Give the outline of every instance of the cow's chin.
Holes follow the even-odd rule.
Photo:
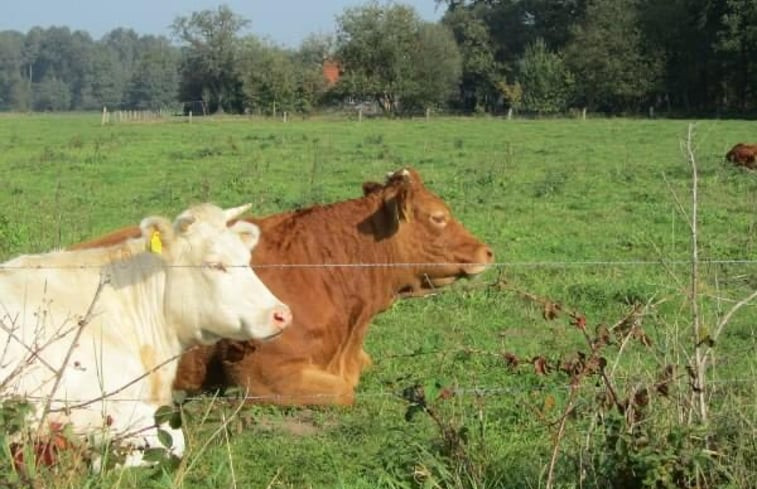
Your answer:
[[[448,286],[462,278],[467,278],[467,279],[475,277],[483,272],[487,269],[487,265],[480,263],[474,263],[472,264],[464,265],[456,274],[439,277],[428,277],[421,282],[426,286],[430,286],[432,288],[438,288]]]
[[[198,343],[205,346],[212,345],[221,340],[223,338],[216,334],[211,331],[202,329],[198,339]]]
[[[466,266],[455,274],[442,276],[433,277],[426,275],[416,283],[405,287],[399,291],[399,297],[422,297],[434,294],[440,289],[446,287],[463,278],[469,279],[475,277],[487,269],[486,264],[474,264]]]
[[[235,341],[247,341],[251,339],[248,334],[241,334],[237,336],[232,335],[222,336],[207,330],[201,330],[201,333],[198,342],[199,343],[206,346],[212,345],[223,339]],[[258,341],[266,342],[278,337],[284,330],[278,330],[265,337],[253,338]]]
[[[450,285],[459,279],[462,276],[459,275],[455,276],[443,277],[435,278],[431,278],[427,281],[430,281],[431,288],[439,288],[444,287]]]

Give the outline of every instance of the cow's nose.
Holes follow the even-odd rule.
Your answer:
[[[285,306],[274,307],[272,313],[272,324],[279,329],[283,329],[290,325],[292,321],[292,314],[290,308]]]
[[[484,246],[479,249],[478,256],[480,263],[492,263],[494,259],[494,253],[492,249],[488,246]]]

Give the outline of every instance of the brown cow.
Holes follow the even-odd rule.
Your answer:
[[[726,153],[725,158],[729,161],[737,165],[752,169],[757,169],[757,164],[756,160],[757,152],[757,144],[741,143],[737,143],[731,150]]]
[[[415,170],[401,170],[388,176],[385,184],[368,182],[363,185],[364,197],[251,220],[261,228],[261,238],[251,261],[256,273],[273,293],[292,308],[293,322],[276,340],[269,342],[224,342],[185,354],[180,363],[175,388],[190,391],[231,384],[246,388],[250,396],[260,396],[262,402],[296,405],[305,404],[352,404],[361,371],[372,362],[362,346],[371,319],[401,296],[426,294],[459,278],[479,275],[493,260],[493,251],[469,233],[453,216],[445,203],[425,187]],[[83,246],[101,244],[112,236],[122,240],[127,233],[122,230]]]

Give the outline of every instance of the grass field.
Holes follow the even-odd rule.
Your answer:
[[[317,120],[203,119],[101,126],[98,115],[0,116],[0,259],[65,246],[135,222],[150,214],[170,215],[206,199],[227,207],[251,201],[256,215],[360,196],[363,180],[381,180],[386,172],[409,164],[449,203],[459,220],[494,248],[498,265],[476,281],[458,284],[435,297],[401,301],[374,321],[365,345],[376,364],[362,379],[353,409],[303,409],[244,406],[224,431],[217,428],[239,408],[237,401],[202,399],[186,403],[189,452],[179,471],[133,470],[96,477],[80,471],[41,473],[42,487],[309,487],[318,488],[429,487],[688,487],[697,479],[703,486],[757,487],[757,304],[747,304],[734,313],[714,343],[706,393],[708,421],[689,424],[691,387],[685,368],[696,343],[709,343],[728,310],[757,288],[757,175],[723,162],[723,155],[735,142],[755,140],[755,123],[742,121],[699,121],[693,128],[699,180],[699,277],[697,302],[703,327],[699,338],[693,338],[690,294],[691,244],[691,168],[681,148],[690,120],[533,120],[471,119],[334,121]],[[581,351],[591,357],[587,340],[564,311],[585,315],[590,335],[602,324],[621,330],[634,307],[643,312],[633,317],[649,341],[621,338],[596,353],[608,362],[617,396],[644,413],[631,420],[604,406],[608,391],[597,371],[574,376],[555,368]],[[416,383],[425,386],[430,408],[406,419],[411,403],[399,394]],[[660,370],[675,364],[675,381],[660,394]],[[563,306],[554,320],[545,310],[546,298]],[[431,401],[434,384],[455,394]],[[647,403],[635,402],[641,386],[650,386]]]

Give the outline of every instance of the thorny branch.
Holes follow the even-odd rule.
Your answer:
[[[45,425],[44,421],[49,413],[55,394],[62,379],[64,370],[65,370],[72,354],[86,325],[91,321],[94,309],[102,291],[109,282],[109,277],[101,273],[99,282],[93,298],[84,316],[78,323],[78,329],[77,329],[60,367],[56,372],[54,384],[50,393],[50,397],[45,404],[39,422],[40,431]]]

